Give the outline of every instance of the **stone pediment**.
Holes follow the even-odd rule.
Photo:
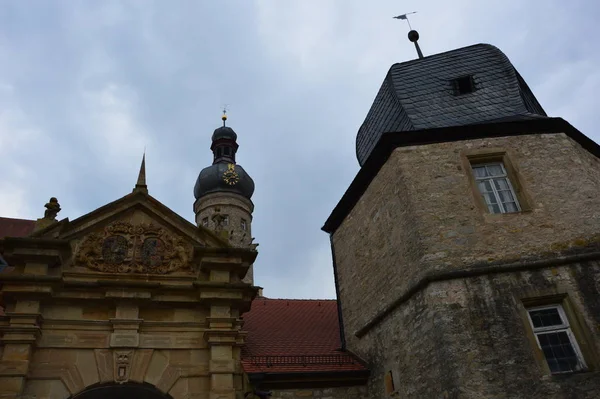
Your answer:
[[[64,239],[71,242],[73,266],[101,272],[113,273],[144,274],[163,274],[190,271],[195,249],[199,247],[216,248],[229,248],[228,243],[207,229],[192,224],[175,213],[155,199],[144,193],[133,193],[72,221],[63,220],[33,235],[42,238]]]

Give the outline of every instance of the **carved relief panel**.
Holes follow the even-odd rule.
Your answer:
[[[145,273],[164,274],[183,269],[189,269],[193,248],[180,237],[175,237],[171,235],[162,228],[151,223],[134,225],[127,222],[117,221],[106,227],[102,233],[95,232],[86,237],[79,245],[76,251],[75,258],[75,264],[103,272],[120,273]]]

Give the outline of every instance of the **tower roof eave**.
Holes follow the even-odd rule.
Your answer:
[[[333,210],[321,229],[328,233],[333,234],[352,210],[381,168],[387,161],[394,149],[401,147],[486,138],[487,137],[502,137],[535,134],[543,134],[564,133],[579,144],[593,155],[600,159],[600,145],[585,135],[562,118],[534,117],[530,118],[508,121],[502,120],[477,124],[398,132],[391,132],[383,133],[380,139],[340,200]]]

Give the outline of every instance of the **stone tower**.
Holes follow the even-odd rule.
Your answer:
[[[589,398],[600,397],[600,328],[600,146],[562,119],[548,117],[520,74],[500,50],[484,43],[392,65],[356,137],[356,150],[360,171],[322,228],[331,238],[342,339],[346,347],[370,363],[369,398]]]
[[[236,164],[236,154],[238,149],[237,135],[231,127],[226,126],[227,117],[225,113],[222,118],[223,125],[215,130],[212,136],[212,144],[210,148],[213,153],[213,164],[203,169],[198,176],[194,189],[195,202],[194,207],[196,224],[214,231],[235,247],[256,249],[257,244],[253,244],[253,239],[251,234],[252,214],[254,207],[251,197],[254,191],[254,183],[252,179],[240,165]],[[243,281],[253,284],[253,270],[252,265]]]

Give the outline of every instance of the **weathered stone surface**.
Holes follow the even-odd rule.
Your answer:
[[[600,238],[600,161],[589,154],[564,134],[549,134],[494,138],[397,148],[333,237],[337,261],[342,304],[345,309],[344,320],[349,339],[376,314],[427,274],[457,269],[476,263],[520,259],[571,248]],[[531,211],[513,214],[493,215],[479,208],[464,164],[467,153],[486,149],[492,152],[505,151],[516,169],[524,191],[531,202]]]
[[[599,264],[594,262],[552,266],[552,261],[560,256],[590,253],[600,250],[600,162],[564,134],[552,134],[493,138],[400,148],[396,150],[371,183],[364,195],[333,236],[344,325],[349,349],[368,361],[372,371],[368,398],[385,398],[383,376],[393,370],[398,378],[394,381],[398,397],[449,398],[591,398],[600,396],[600,384],[595,371],[565,376],[550,376],[536,356],[536,349],[527,335],[522,299],[566,293],[589,331],[591,351],[600,354]],[[477,193],[470,184],[467,154],[504,151],[514,166],[530,210],[513,214],[491,215],[478,205]],[[462,270],[475,270],[496,265],[496,273],[472,277],[456,274],[441,282],[430,278]],[[501,271],[506,265],[543,260],[550,263],[533,271]]]
[[[194,205],[194,210],[196,214],[196,224],[202,227],[204,219],[208,219],[208,229],[213,230],[218,229],[212,217],[218,214],[228,215],[229,222],[227,226],[223,226],[223,230],[217,232],[218,235],[224,233],[224,238],[228,240],[233,246],[240,247],[252,247],[252,235],[251,231],[252,219],[252,214],[254,207],[253,203],[249,200],[239,195],[227,193],[211,193],[197,200]],[[243,281],[253,284],[253,266],[251,265]],[[242,227],[242,221],[245,221],[245,231]]]

